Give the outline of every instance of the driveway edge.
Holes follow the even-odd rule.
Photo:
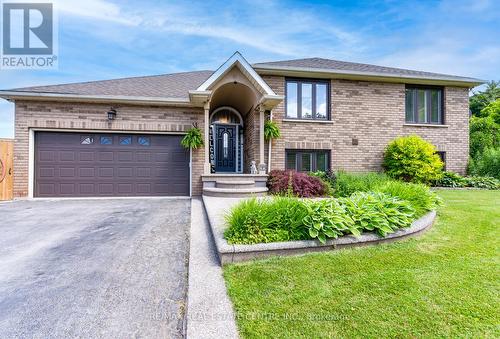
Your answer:
[[[349,235],[327,241],[326,244],[322,244],[317,241],[313,240],[282,242],[267,243],[250,245],[234,245],[228,244],[224,237],[224,213],[232,206],[242,199],[235,199],[208,197],[204,196],[203,199],[208,216],[212,233],[214,237],[218,255],[222,264],[245,261],[279,255],[293,255],[304,254],[314,252],[327,251],[349,247],[354,247],[372,245],[400,240],[409,237],[418,235],[433,225],[436,215],[436,211],[432,211],[420,218],[414,221],[410,227],[401,229],[385,237],[381,237],[373,233],[366,233],[357,238]]]
[[[232,304],[227,294],[221,266],[218,260],[218,256],[214,245],[206,213],[201,199],[193,198],[191,202],[191,215],[190,246],[188,278],[188,296],[186,318],[186,337],[195,339],[202,338],[206,339],[215,338],[239,338]]]

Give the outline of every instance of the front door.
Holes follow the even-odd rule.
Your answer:
[[[216,164],[215,168],[216,172],[236,172],[236,154],[237,132],[237,126],[233,125],[221,125],[217,124],[215,127],[215,160]]]

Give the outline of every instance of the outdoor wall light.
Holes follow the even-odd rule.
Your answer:
[[[107,112],[107,117],[109,121],[115,120],[117,113],[116,109],[112,108]]]

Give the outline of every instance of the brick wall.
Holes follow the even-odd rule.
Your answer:
[[[331,168],[352,171],[376,171],[381,169],[383,151],[388,142],[398,136],[417,134],[434,144],[441,151],[446,151],[447,169],[464,174],[467,166],[469,142],[468,125],[468,89],[459,87],[446,87],[444,92],[445,98],[445,113],[446,127],[426,127],[405,126],[405,84],[341,80],[331,80],[331,108],[332,122],[294,122],[284,121],[284,101],[272,111],[274,119],[279,124],[283,137],[273,142],[272,157],[272,169],[281,169],[285,167],[285,149],[324,149],[331,150]],[[264,79],[277,94],[284,94],[285,79],[279,76],[263,76]],[[353,145],[352,139],[358,139],[358,145]]]
[[[255,161],[258,167],[259,161],[259,112],[252,110],[244,117],[244,173],[250,173],[251,161]]]
[[[29,128],[40,128],[86,130],[113,131],[182,132],[192,127],[193,122],[197,122],[202,131],[204,127],[203,109],[187,108],[119,105],[117,119],[110,124],[107,120],[106,112],[110,109],[110,105],[102,104],[72,103],[23,101],[17,101],[15,109],[14,181],[14,197],[26,197],[28,193]],[[193,195],[200,195],[202,188],[201,176],[203,173],[204,149],[193,150],[192,161],[192,172],[193,178],[192,185]]]

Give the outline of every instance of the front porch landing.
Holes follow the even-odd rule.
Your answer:
[[[224,197],[229,197],[233,198],[238,197],[242,197],[263,196],[267,194],[268,189],[266,185],[268,176],[265,174],[208,174],[202,176],[203,188],[203,195],[207,196]]]

